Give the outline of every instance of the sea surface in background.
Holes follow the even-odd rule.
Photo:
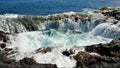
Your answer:
[[[4,14],[6,13],[13,14],[17,14],[32,15],[45,15],[58,13],[69,12],[69,11],[80,12],[84,9],[98,9],[102,7],[115,7],[120,6],[120,0],[0,0],[0,14]]]

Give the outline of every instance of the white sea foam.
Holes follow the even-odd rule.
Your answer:
[[[51,21],[47,21],[43,23],[39,23],[37,26],[40,28],[38,29],[50,29],[57,24],[60,25],[56,27],[56,29],[61,30],[67,30],[64,32],[65,31],[48,30],[44,31],[40,31],[26,32],[27,30],[23,24],[17,22],[12,19],[2,19],[5,18],[15,18],[18,16],[16,15],[1,15],[0,18],[0,27],[2,31],[5,31],[13,33],[16,31],[20,34],[12,35],[10,35],[10,40],[7,44],[8,46],[6,47],[10,48],[14,48],[12,49],[17,52],[8,56],[8,57],[16,60],[17,62],[25,57],[32,57],[39,63],[44,63],[58,64],[56,65],[60,68],[72,68],[74,67],[76,62],[74,59],[63,55],[62,52],[63,51],[71,49],[75,52],[75,54],[80,51],[85,51],[83,46],[91,45],[101,43],[108,43],[113,39],[108,39],[111,38],[116,38],[120,37],[120,22],[116,23],[118,24],[113,24],[114,20],[115,19],[107,19],[106,22],[102,21],[106,19],[106,17],[100,13],[88,13],[90,16],[91,21],[86,21],[78,20],[78,22],[76,22],[72,19],[74,18],[70,18],[65,21],[63,20],[65,19],[55,22]],[[35,51],[40,48],[45,47],[49,47],[47,46],[53,47],[52,52],[49,52],[45,54],[41,53],[36,53]],[[73,12],[67,12],[69,13],[64,13],[62,14],[69,15],[74,15],[77,13]],[[96,55],[98,54],[92,53],[90,54],[92,55]],[[104,38],[104,37],[108,37],[109,38]],[[75,33],[73,32],[71,31],[75,31]],[[95,35],[97,36],[94,36]],[[78,46],[80,47],[77,47]]]
[[[0,18],[17,18],[18,16],[18,14],[3,14],[5,15],[0,15]]]
[[[85,51],[83,46],[94,44],[103,43],[107,43],[111,41],[111,39],[107,39],[102,37],[97,36],[93,36],[93,35],[87,33],[79,34],[74,34],[70,32],[72,31],[65,32],[65,33],[63,32],[52,30],[48,31],[44,31],[46,32],[38,31],[22,33],[12,36],[10,36],[10,42],[12,43],[7,43],[8,47],[7,45],[8,48],[13,48],[14,51],[18,51],[14,54],[12,54],[8,56],[9,58],[16,59],[16,61],[18,61],[24,58],[25,57],[32,57],[34,58],[36,62],[45,64],[46,63],[56,64],[59,68],[73,68],[75,66],[76,62],[74,59],[63,55],[62,53],[63,51],[72,49],[75,53],[76,54],[80,51]],[[36,53],[35,51],[40,48],[43,47],[48,47],[46,46],[51,46],[53,47],[52,52],[49,52],[45,54],[43,53]],[[80,47],[77,47],[78,46]]]

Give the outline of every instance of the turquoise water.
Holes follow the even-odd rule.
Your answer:
[[[105,38],[98,36],[94,36],[89,33],[74,34],[70,32],[70,33],[68,32],[54,31],[49,34],[48,32],[43,32],[37,31],[39,32],[32,32],[22,33],[18,35],[19,40],[24,43],[20,43],[20,45],[29,46],[27,47],[31,46],[36,47],[34,46],[39,47],[54,46],[83,46],[95,44],[102,43],[107,43],[111,41],[111,39]]]

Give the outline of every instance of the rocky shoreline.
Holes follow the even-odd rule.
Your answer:
[[[80,52],[76,55],[74,57],[77,61],[77,67],[81,67],[79,68],[83,67],[94,68],[120,68],[120,39],[116,39],[107,44],[100,44],[88,46],[85,47],[86,52]],[[91,54],[88,54],[92,52],[99,54],[97,55],[89,55]]]
[[[110,42],[111,43],[103,44],[98,44],[89,46],[85,46],[85,52],[83,52],[81,51],[76,54],[75,55],[74,50],[73,52],[71,48],[71,50],[67,50],[62,52],[63,55],[68,57],[73,58],[76,60],[76,67],[74,68],[120,68],[120,39],[116,39]],[[12,51],[12,48],[6,48],[6,43],[9,42],[9,38],[7,37],[8,33],[7,33],[0,31],[0,38],[2,42],[1,44],[0,42],[0,66],[3,68],[57,68],[57,65],[55,64],[42,64],[38,63],[32,58],[30,58],[26,57],[21,60],[16,62],[17,61],[7,58],[7,55],[8,57],[10,51]],[[48,48],[38,49],[37,52],[48,53],[46,52],[51,52],[52,50],[52,48],[50,47],[46,47]]]
[[[94,35],[98,35],[93,33],[97,33],[98,29],[102,28],[100,27],[107,23],[107,26],[103,27],[103,30],[101,29],[102,32],[98,32],[98,34],[101,33],[103,33],[98,36],[102,36],[107,35],[108,37],[115,38],[109,43],[101,44],[97,44],[86,46],[82,46],[83,50],[79,48],[81,48],[81,46],[74,46],[70,48],[66,49],[62,48],[64,49],[58,47],[61,51],[57,53],[58,57],[65,57],[63,60],[67,58],[67,61],[70,62],[70,60],[75,61],[75,65],[74,68],[120,68],[120,30],[119,32],[120,24],[120,9],[106,8],[101,8],[100,10],[96,11],[92,14],[85,14],[70,12],[72,13],[66,13],[53,15],[47,16],[41,17],[43,16],[22,16],[17,18],[5,19],[1,19],[1,23],[7,24],[1,27],[3,30],[2,32],[0,29],[0,67],[3,68],[58,68],[57,64],[49,63],[43,63],[39,62],[39,63],[32,57],[25,57],[17,61],[15,59],[11,59],[11,58],[7,56],[12,55],[14,55],[11,57],[13,57],[17,56],[12,54],[16,54],[17,51],[12,48],[8,48],[7,46],[8,42],[9,44],[11,43],[9,37],[9,35],[16,35],[18,33],[20,33],[28,31],[38,31],[43,25],[47,28],[45,29],[54,29],[59,30],[58,27],[62,29],[64,24],[64,27],[66,30],[69,29],[73,30],[78,28],[77,25],[81,25],[79,27],[79,29],[84,32],[89,32],[89,29]],[[40,53],[40,55],[42,55],[46,56],[45,54],[50,53],[50,56],[55,48],[56,47],[42,47],[38,49],[36,49],[34,54]],[[101,17],[99,17],[97,18],[96,15]],[[7,30],[9,32],[11,33],[7,33]],[[55,57],[53,55],[52,59]],[[95,28],[96,28],[96,30],[92,29]],[[14,24],[13,26],[10,24]],[[116,37],[118,39],[115,39]],[[55,54],[54,54],[55,56],[57,55]],[[101,24],[103,25],[98,25]],[[97,27],[100,26],[99,28]],[[57,47],[56,49],[57,52]],[[9,22],[9,26],[8,24]],[[61,24],[62,22],[62,26]],[[13,33],[17,33],[15,34]],[[47,56],[49,56],[48,54]],[[49,59],[48,57],[47,59]],[[112,20],[109,20],[110,19]],[[17,26],[18,25],[20,26]],[[107,27],[109,28],[106,28]],[[109,35],[111,36],[108,36]]]
[[[7,36],[8,34],[2,31],[0,31],[0,38],[1,40],[0,41],[2,41],[2,43],[0,43],[0,67],[3,68],[56,68],[58,67],[54,64],[39,64],[34,60],[32,59],[34,58],[30,58],[26,57],[18,62],[17,62],[14,60],[8,58],[7,56],[8,56],[10,51],[12,51],[12,48],[6,48],[6,44],[9,40]]]

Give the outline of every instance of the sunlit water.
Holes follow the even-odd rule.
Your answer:
[[[81,10],[85,8],[94,9],[98,9],[102,7],[113,7],[120,6],[120,0],[0,0],[0,14],[10,13],[11,15],[11,13],[14,14],[23,14],[27,15],[25,14],[34,15],[45,15],[59,13],[74,11],[74,12],[78,12],[83,11]]]

